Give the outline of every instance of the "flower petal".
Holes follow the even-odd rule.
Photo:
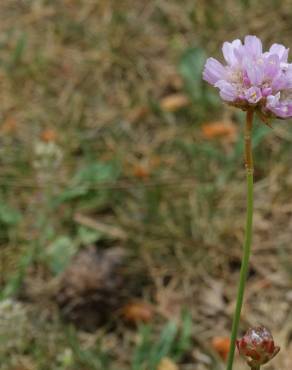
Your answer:
[[[271,80],[275,77],[280,75],[282,71],[281,72],[280,64],[280,60],[278,55],[274,54],[269,56],[265,59],[264,66],[263,65],[265,77],[266,78],[270,80]]]
[[[281,101],[280,98],[280,93],[278,93],[274,96],[272,95],[267,97],[267,99],[266,108],[276,115],[277,117],[282,118],[287,118],[292,117],[292,101],[287,100]]]
[[[253,36],[249,35],[245,37],[244,44],[246,53],[250,56],[254,58],[257,58],[261,56],[262,52],[262,43],[260,39],[255,36]]]
[[[292,89],[292,64],[289,64],[286,70],[274,77],[274,78],[272,81],[271,86],[274,91],[279,91]]]
[[[245,63],[245,68],[247,76],[250,81],[251,84],[255,86],[259,86],[263,81],[264,77],[264,70],[262,66],[255,63],[250,60],[246,60]]]
[[[249,103],[254,104],[256,104],[262,97],[261,89],[257,87],[252,87],[248,89],[247,89],[245,93],[245,97]]]
[[[203,79],[213,85],[218,81],[225,78],[226,74],[226,72],[225,68],[219,61],[214,58],[208,58],[206,62],[205,67],[203,73]]]
[[[281,62],[286,63],[288,59],[289,48],[285,48],[283,45],[275,43],[270,47],[269,52],[270,54],[274,54],[278,55],[279,58]]]
[[[222,80],[219,80],[215,85],[216,88],[217,86],[220,90],[220,95],[223,100],[230,102],[235,101],[238,97],[237,89],[230,83],[226,81]]]
[[[232,42],[224,42],[222,49],[223,55],[226,61],[229,65],[234,65],[239,62],[238,58],[238,54],[242,46],[241,40],[237,39]],[[234,52],[237,51],[237,53]]]

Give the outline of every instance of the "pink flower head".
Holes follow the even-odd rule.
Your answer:
[[[282,45],[278,44],[273,44],[267,52],[263,52],[261,40],[255,36],[246,36],[243,43],[238,39],[231,42],[224,42],[222,49],[226,65],[221,64],[218,60],[211,58],[207,59],[203,73],[203,79],[219,89],[220,96],[227,103],[245,110],[250,109],[255,109],[259,114],[261,118],[266,119],[275,117],[285,119],[292,117],[292,63],[288,63],[288,54],[289,50]]]
[[[244,337],[236,342],[239,353],[244,357],[250,367],[254,368],[258,368],[272,359],[279,351],[281,347],[275,346],[274,341],[272,335],[269,330],[263,327],[257,327],[253,328],[250,328],[244,336]]]

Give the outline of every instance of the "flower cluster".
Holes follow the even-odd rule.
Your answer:
[[[228,103],[244,110],[251,109],[255,109],[263,120],[265,121],[269,118],[275,117],[284,119],[292,117],[292,63],[288,64],[288,54],[289,50],[282,45],[278,44],[273,44],[267,52],[263,52],[261,40],[255,36],[246,36],[243,43],[238,39],[231,42],[225,42],[222,47],[223,55],[227,64],[228,65],[224,65],[214,58],[208,58],[203,73],[203,79],[219,89],[221,98]]]
[[[272,335],[269,330],[263,327],[256,327],[254,328],[250,328],[244,336],[243,338],[237,341],[237,347],[240,353],[246,360],[249,366],[253,368],[258,368],[262,365],[266,363],[274,357],[279,351],[281,347],[275,346],[274,341]]]

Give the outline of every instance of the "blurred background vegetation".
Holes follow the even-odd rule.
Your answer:
[[[91,369],[104,370],[219,370],[224,368],[239,271],[244,228],[245,196],[242,134],[243,114],[221,104],[215,91],[201,81],[201,71],[207,56],[221,57],[221,43],[253,33],[262,39],[266,47],[275,42],[292,47],[292,4],[290,0],[260,2],[244,0],[184,0],[7,0],[0,3],[0,89],[1,99],[0,122],[0,241],[1,245],[0,306],[0,369],[11,370]],[[292,123],[276,121],[271,129],[256,121],[254,132],[254,147],[256,164],[254,244],[245,305],[242,316],[241,333],[250,325],[263,324],[269,326],[282,349],[281,353],[267,369],[290,370],[292,365],[292,320],[291,313],[292,291],[292,174],[291,170],[292,138]],[[236,357],[236,370],[245,367]]]

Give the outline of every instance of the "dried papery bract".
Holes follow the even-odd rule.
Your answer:
[[[280,346],[275,346],[272,334],[267,328],[261,326],[253,328],[250,328],[242,338],[236,342],[237,347],[240,354],[246,361],[249,366],[253,369],[259,369],[261,365],[265,364],[275,357],[280,350]]]
[[[223,101],[246,112],[246,121],[244,134],[245,146],[245,157],[247,188],[247,206],[245,236],[242,261],[239,280],[235,311],[233,320],[230,344],[230,349],[227,362],[227,370],[232,370],[237,335],[248,269],[252,238],[253,212],[253,170],[252,139],[253,119],[255,112],[264,123],[269,125],[271,119],[275,118],[286,119],[292,117],[292,64],[288,63],[288,49],[279,44],[273,44],[268,51],[264,52],[260,39],[255,36],[246,36],[243,43],[238,39],[231,42],[224,42],[222,49],[226,64],[224,65],[214,58],[209,58],[206,62],[202,78],[218,89]],[[251,370],[258,370],[261,365],[255,363]],[[270,355],[274,355],[280,350],[275,347]],[[271,341],[267,341],[272,348]],[[240,343],[244,346],[245,341]]]

